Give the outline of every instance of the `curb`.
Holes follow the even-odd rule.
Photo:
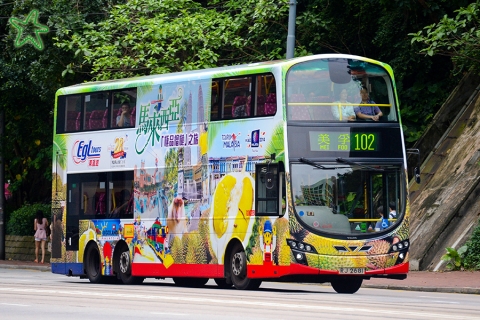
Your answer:
[[[397,290],[412,291],[432,292],[443,293],[450,293],[471,294],[475,294],[480,295],[480,288],[462,287],[432,287],[410,286],[388,285],[370,285],[362,285],[362,288],[381,289]]]
[[[16,265],[0,264],[0,269],[24,269],[35,270],[45,272],[51,272],[51,267],[49,266],[38,266],[20,265]]]

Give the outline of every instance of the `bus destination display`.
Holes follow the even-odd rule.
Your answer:
[[[368,151],[378,151],[379,143],[379,137],[378,133],[374,132],[363,133],[359,132],[354,132],[322,131],[309,131],[310,149],[312,151],[339,151],[346,152],[359,151],[363,152]]]

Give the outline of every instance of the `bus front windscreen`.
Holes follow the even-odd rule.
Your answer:
[[[398,122],[393,91],[392,79],[386,68],[380,64],[352,59],[340,58],[325,58],[299,63],[290,68],[287,75],[287,120],[296,122],[307,121],[323,121],[327,122],[346,121],[365,121]]]
[[[391,229],[400,222],[404,214],[405,190],[406,181],[404,174],[404,167],[400,164],[375,164],[355,163],[347,161],[334,164],[329,164],[311,161],[302,158],[300,163],[294,163],[291,168],[292,180],[293,203],[297,217],[306,228],[315,233],[325,233],[349,236],[370,233],[374,234]]]

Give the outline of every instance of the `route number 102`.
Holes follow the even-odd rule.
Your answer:
[[[375,149],[375,135],[373,134],[368,134],[363,133],[359,134],[355,134],[354,137],[354,150],[369,151],[374,151]]]

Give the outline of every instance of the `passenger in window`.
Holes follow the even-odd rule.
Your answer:
[[[347,101],[348,94],[346,89],[344,89],[340,91],[339,100],[334,102],[335,105],[332,106],[331,109],[333,115],[336,120],[347,121],[352,121],[356,120],[356,117],[354,109],[352,105],[347,105],[351,103]]]
[[[368,120],[378,121],[383,114],[378,106],[369,106],[361,105],[354,108],[355,113],[357,117],[357,118],[361,119]],[[361,99],[362,99],[361,104],[375,104],[375,102],[369,98],[368,90],[364,87],[362,87],[360,91]]]
[[[392,219],[396,219],[397,217],[396,206],[395,202],[391,201],[389,204],[389,218]]]
[[[127,103],[123,103],[121,107],[121,114],[119,117],[118,115],[116,120],[118,128],[119,127],[128,127],[132,126],[131,108],[129,104]]]
[[[384,219],[384,217],[383,206],[381,206],[377,208],[377,213],[379,214],[380,218],[376,223],[375,226],[375,231],[380,231],[385,229],[389,227],[389,223],[387,219]],[[372,231],[371,227],[370,226],[369,231]]]

